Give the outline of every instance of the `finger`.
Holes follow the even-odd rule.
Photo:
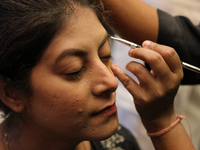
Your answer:
[[[121,82],[127,90],[131,93],[133,97],[139,97],[136,95],[141,95],[139,94],[140,92],[140,88],[139,84],[135,81],[129,76],[120,68],[115,64],[113,64],[112,63],[111,68],[114,74]]]
[[[129,62],[126,66],[126,69],[132,73],[136,76],[140,83],[140,86],[146,89],[150,88],[153,84],[155,81],[154,77],[145,66],[140,63],[132,61],[133,62]]]
[[[144,47],[147,48],[148,48],[157,52],[162,55],[162,56],[167,63],[172,72],[176,72],[181,70],[182,72],[182,67],[180,59],[178,55],[174,49],[168,46],[161,45],[150,41],[145,41],[143,44]]]
[[[171,71],[169,67],[162,56],[157,52],[155,51],[153,51],[149,49],[144,48],[140,48],[138,49],[130,50],[129,52],[129,56],[140,59],[149,64],[154,73],[156,77],[161,77],[159,78],[168,77],[166,76],[170,75]]]

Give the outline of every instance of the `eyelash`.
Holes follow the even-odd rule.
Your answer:
[[[74,80],[79,78],[82,74],[82,70],[83,71],[85,67],[83,66],[80,70],[72,73],[71,73],[65,75],[72,79],[74,79]],[[103,61],[107,61],[111,59],[111,55],[106,57],[101,57],[100,59]]]
[[[104,57],[100,57],[101,61],[102,59],[105,60],[103,59],[108,60],[112,58],[111,54],[110,56]]]
[[[70,77],[72,79],[78,79],[82,74],[82,72],[85,67],[83,66],[80,70],[72,73],[66,74],[66,76]]]
[[[108,64],[112,57],[110,56],[112,55],[105,57],[100,57],[101,61],[106,65],[108,65]]]

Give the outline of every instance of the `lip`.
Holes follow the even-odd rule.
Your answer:
[[[115,103],[112,105],[108,106],[101,110],[97,112],[92,114],[92,116],[96,116],[105,115],[111,115],[117,112],[117,108],[115,104]]]

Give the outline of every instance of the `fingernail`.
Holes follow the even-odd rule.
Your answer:
[[[129,54],[130,56],[133,51],[133,49],[131,49],[129,50]]]
[[[116,70],[117,69],[117,65],[113,63],[111,66],[112,70]]]
[[[152,43],[149,41],[144,41],[143,46],[144,47],[150,47],[148,46]]]

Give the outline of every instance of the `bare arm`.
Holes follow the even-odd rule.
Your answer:
[[[149,5],[140,0],[102,0],[104,4],[106,11],[107,9],[110,13],[110,19],[109,17],[111,27],[117,34],[126,39],[137,43],[140,44],[145,40],[150,40],[155,42],[157,41],[158,33],[158,20],[157,9],[152,7]]]
[[[134,101],[137,111],[139,114],[146,129],[150,133],[154,133],[159,131],[170,126],[176,119],[176,114],[174,110],[174,98],[176,94],[180,84],[183,76],[182,67],[178,55],[172,47],[165,46],[150,42],[150,44],[143,44],[143,48],[138,48],[128,52],[131,57],[132,57],[141,59],[149,64],[152,70],[150,73],[143,65],[136,62],[130,62],[126,68],[135,75],[138,79],[140,83],[139,84],[132,79],[124,72],[120,68],[116,67],[112,67],[114,73],[124,85],[126,89],[130,92],[134,99]],[[166,133],[160,136],[151,138],[152,141],[156,150],[195,150],[184,128],[181,123],[178,123],[173,129]]]

